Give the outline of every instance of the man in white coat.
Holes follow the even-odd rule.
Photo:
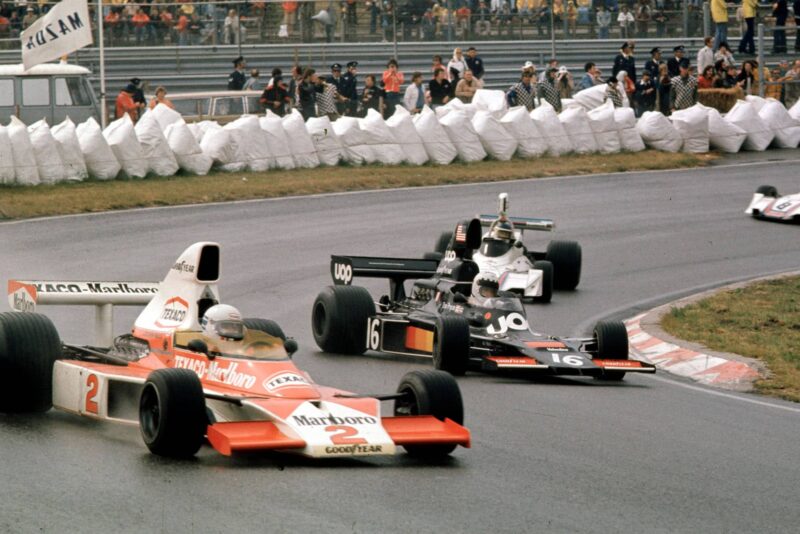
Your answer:
[[[419,72],[414,72],[412,78],[412,82],[407,88],[404,94],[404,106],[412,115],[420,112],[425,104],[426,101],[424,88],[422,87],[423,75]]]

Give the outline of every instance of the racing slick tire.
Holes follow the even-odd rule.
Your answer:
[[[458,385],[453,376],[444,371],[427,369],[412,371],[404,375],[396,391],[405,395],[395,400],[394,412],[395,416],[423,415],[431,415],[441,420],[449,419],[459,424],[463,424],[464,414],[462,396]],[[456,445],[452,444],[445,445],[403,445],[410,455],[427,459],[435,459],[448,455],[455,449]]]
[[[243,321],[245,327],[249,329],[261,331],[271,336],[280,338],[282,341],[286,341],[286,336],[282,329],[277,322],[271,320],[256,318],[244,318]]]
[[[52,407],[53,364],[63,354],[59,334],[49,318],[41,314],[9,312],[0,314],[0,412],[9,413],[44,412]]]
[[[757,188],[756,193],[761,194],[767,197],[771,197],[776,198],[779,196],[777,189],[773,186],[767,185],[762,185]]]
[[[187,458],[195,455],[203,443],[208,423],[208,418],[202,385],[196,373],[188,369],[170,368],[153,371],[148,377],[141,394],[139,408],[140,430],[145,444],[153,454],[175,458]]]
[[[550,261],[543,260],[534,262],[533,267],[536,269],[541,270],[543,274],[542,281],[542,294],[537,297],[533,297],[533,301],[539,303],[548,303],[552,301],[554,268],[553,264]]]
[[[438,238],[435,246],[434,251],[443,254],[445,253],[452,239],[453,233],[451,232],[442,232]]]
[[[555,289],[566,290],[575,290],[580,281],[582,262],[582,249],[576,241],[556,240],[549,243],[546,250],[545,259],[553,264],[554,273],[553,280],[553,285]]]
[[[629,348],[627,330],[623,322],[617,321],[599,321],[595,326],[593,334],[597,345],[597,359],[622,359],[627,360],[629,357]],[[622,380],[626,373],[623,371],[607,371],[596,378],[603,380],[610,380],[617,381]]]
[[[468,320],[460,316],[443,316],[438,319],[434,332],[433,353],[433,362],[436,369],[448,372],[453,375],[460,376],[465,374],[469,362],[470,340],[470,329]]]
[[[312,309],[312,330],[316,343],[323,351],[327,352],[356,355],[363,354],[367,348],[367,320],[376,314],[374,301],[369,293],[365,288],[358,286],[328,286],[318,294]]]

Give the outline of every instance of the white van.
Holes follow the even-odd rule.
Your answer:
[[[67,64],[39,64],[25,72],[21,63],[16,65],[0,65],[0,123],[6,124],[12,116],[16,116],[26,124],[31,124],[43,118],[51,125],[60,123],[68,116],[77,124],[91,117],[99,120],[99,105],[89,80],[90,70],[80,66]]]

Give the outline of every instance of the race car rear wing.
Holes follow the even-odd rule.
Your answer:
[[[386,278],[390,280],[390,288],[393,300],[400,300],[404,297],[403,282],[409,279],[431,278],[436,274],[438,265],[436,260],[417,259],[331,255],[331,274],[335,285],[351,285],[353,278],[357,277],[380,278]]]
[[[21,312],[35,312],[37,305],[95,305],[95,340],[98,346],[109,346],[113,339],[113,305],[145,305],[159,292],[159,282],[113,282],[9,280],[7,288],[9,305],[13,310]]]
[[[513,224],[516,230],[526,230],[551,231],[555,229],[555,224],[552,219],[520,217],[507,217],[507,220]],[[478,216],[482,227],[489,227],[499,218],[495,215],[490,215],[482,214]]]

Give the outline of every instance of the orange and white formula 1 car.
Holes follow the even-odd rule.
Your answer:
[[[177,457],[193,456],[206,441],[225,456],[240,451],[278,450],[313,457],[392,455],[401,445],[412,455],[434,457],[449,454],[459,445],[470,447],[470,432],[462,426],[463,408],[460,390],[451,375],[440,371],[416,371],[405,374],[396,392],[384,395],[360,395],[317,384],[289,358],[298,347],[275,322],[262,319],[241,319],[235,312],[226,320],[209,319],[212,308],[236,309],[219,303],[218,281],[220,249],[216,243],[195,243],[183,253],[160,284],[125,282],[73,282],[9,281],[9,301],[16,312],[0,313],[0,412],[38,412],[54,407],[71,413],[108,421],[139,424],[145,445],[155,454]],[[92,304],[97,306],[96,332],[105,345],[81,346],[63,344],[53,323],[45,316],[33,312],[38,304]],[[108,340],[113,304],[147,304],[130,333]],[[394,400],[394,416],[382,417],[380,407],[383,400]]]

